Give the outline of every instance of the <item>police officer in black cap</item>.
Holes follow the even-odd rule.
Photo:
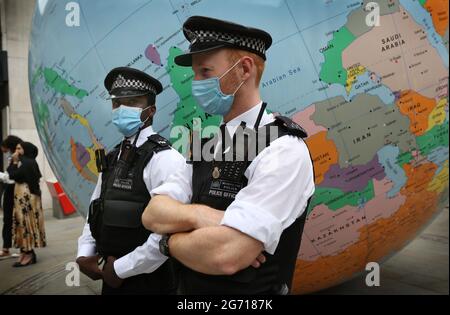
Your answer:
[[[205,150],[199,160],[193,159],[191,164],[152,191],[153,197],[143,216],[143,225],[164,235],[160,243],[161,252],[180,261],[180,291],[187,294],[288,294],[291,289],[296,260],[299,249],[309,201],[314,192],[313,167],[309,151],[303,139],[308,136],[301,127],[288,118],[268,113],[260,95],[259,86],[266,59],[266,50],[271,46],[272,38],[267,32],[229,22],[206,17],[193,16],[183,24],[184,34],[191,44],[189,52],[175,58],[175,62],[182,66],[191,66],[195,74],[192,84],[192,95],[206,113],[224,116],[220,131],[221,135],[213,151],[213,159],[205,158]],[[257,150],[252,158],[250,141],[254,141],[264,134],[263,140],[257,143]],[[241,151],[233,143],[244,144]],[[229,152],[233,153],[230,159],[224,158]]]
[[[167,140],[154,132],[152,125],[156,109],[155,102],[156,96],[162,92],[162,86],[159,81],[141,71],[126,67],[114,68],[106,77],[105,86],[109,93],[112,104],[112,122],[124,136],[123,141],[105,156],[103,149],[96,151],[97,164],[100,174],[97,185],[92,196],[87,223],[79,240],[77,260],[81,271],[94,280],[103,279],[102,294],[171,294],[175,292],[175,284],[173,274],[169,263],[159,251],[159,241],[161,236],[145,229],[141,222],[142,213],[151,198],[150,191],[160,185],[173,173],[185,164],[185,158],[172,148]],[[102,270],[99,266],[102,260],[106,262]]]

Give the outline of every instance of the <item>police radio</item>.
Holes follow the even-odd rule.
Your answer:
[[[100,173],[104,172],[107,168],[108,167],[107,162],[105,151],[102,147],[101,149],[99,149],[95,150],[95,156],[97,169],[99,173]]]
[[[121,151],[120,156],[117,162],[115,170],[115,178],[119,179],[123,179],[127,177],[129,169],[133,164],[135,160],[137,149],[136,144],[142,129],[139,129],[132,144],[129,140],[124,140],[121,145]]]
[[[136,148],[135,144],[132,144],[128,141],[123,141],[121,147],[121,153],[116,165],[115,170],[116,179],[117,178],[126,178],[128,174],[128,171],[130,167],[133,163],[135,159],[136,153],[137,148]]]

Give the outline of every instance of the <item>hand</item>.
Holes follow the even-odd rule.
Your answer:
[[[262,253],[260,254],[259,254],[257,258],[255,260],[251,265],[255,268],[259,268],[262,264],[266,262],[266,258]]]
[[[91,279],[95,281],[103,278],[103,272],[99,269],[98,265],[98,261],[100,257],[99,255],[95,255],[97,256],[83,257],[79,257],[76,261],[79,266],[81,272],[83,273]]]
[[[113,288],[118,288],[122,285],[124,280],[120,278],[119,278],[114,269],[114,262],[116,258],[111,256],[109,257],[108,257],[105,265],[103,271],[103,279],[105,283],[109,286]]]
[[[15,152],[15,153],[11,155],[11,156],[13,163],[15,163],[19,162],[19,156],[18,152]]]

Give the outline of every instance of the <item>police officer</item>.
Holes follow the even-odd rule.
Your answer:
[[[156,95],[162,92],[162,86],[159,81],[141,71],[126,67],[112,69],[105,79],[104,83],[112,101],[112,122],[124,136],[123,141],[105,156],[102,150],[96,151],[97,165],[101,173],[91,199],[88,220],[79,241],[77,260],[81,271],[94,280],[103,279],[102,294],[173,294],[175,287],[173,274],[168,262],[159,251],[160,236],[145,229],[141,222],[142,213],[150,198],[150,191],[160,185],[173,173],[185,164],[185,158],[171,147],[168,141],[153,131],[152,124],[156,110],[155,103]],[[102,271],[99,266],[101,260],[106,261]]]
[[[161,234],[165,234],[160,241],[160,252],[179,260],[181,292],[188,294],[286,294],[290,292],[297,254],[299,249],[309,201],[314,192],[313,166],[308,148],[303,140],[307,135],[301,127],[288,118],[269,114],[259,92],[259,86],[266,59],[266,50],[271,46],[272,38],[265,31],[207,17],[193,16],[184,23],[184,34],[190,42],[190,52],[176,57],[175,62],[182,66],[192,66],[195,76],[192,85],[192,95],[207,113],[224,116],[220,136],[214,150],[214,159],[194,160],[162,185],[152,191],[152,199],[143,216],[144,226]],[[242,142],[246,134],[266,134],[265,141],[251,160],[249,140]],[[231,160],[223,158],[230,146],[224,145],[231,136],[231,143],[247,143],[240,155],[236,146]],[[267,130],[276,130],[274,138]]]

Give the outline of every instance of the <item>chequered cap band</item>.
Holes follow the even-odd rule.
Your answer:
[[[117,88],[125,88],[137,90],[142,91],[148,91],[157,94],[156,88],[152,86],[152,85],[139,80],[133,79],[125,79],[122,75],[118,75],[111,87],[111,91]]]
[[[220,32],[215,31],[203,30],[198,30],[192,31],[185,28],[184,29],[191,44],[191,48],[195,43],[221,42],[252,50],[264,55],[266,51],[266,47],[265,42],[261,39]]]

